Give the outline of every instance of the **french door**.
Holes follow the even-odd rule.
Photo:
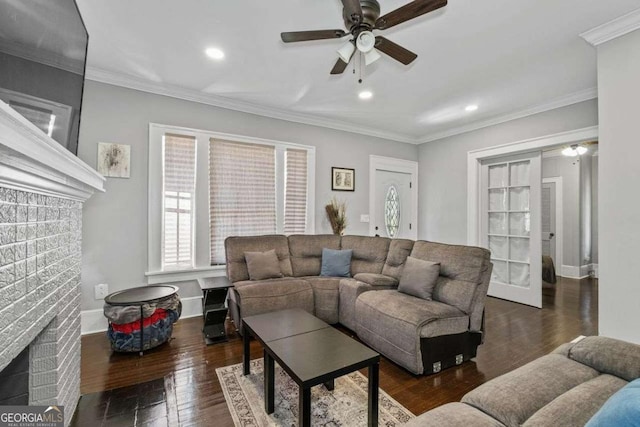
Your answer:
[[[493,266],[493,272],[488,295],[541,308],[542,297],[541,262],[541,219],[540,212],[541,190],[541,152],[536,152],[484,161],[481,170],[481,245],[490,249]]]

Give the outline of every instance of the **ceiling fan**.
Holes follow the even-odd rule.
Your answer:
[[[416,54],[381,36],[373,34],[372,30],[384,30],[438,9],[447,5],[447,0],[415,0],[385,15],[380,16],[380,6],[378,0],[341,0],[343,4],[343,18],[348,32],[341,29],[288,32],[281,33],[281,37],[284,43],[339,38],[349,35],[353,37],[338,50],[339,58],[330,74],[339,74],[343,73],[356,50],[360,51],[364,56],[365,64],[368,65],[380,58],[377,49],[407,66],[417,58]]]

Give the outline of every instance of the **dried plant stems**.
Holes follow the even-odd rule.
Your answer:
[[[346,202],[342,201],[339,201],[334,197],[325,207],[328,219],[330,223],[334,234],[337,235],[342,235],[347,226],[346,211]]]

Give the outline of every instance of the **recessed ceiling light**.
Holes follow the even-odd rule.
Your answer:
[[[373,97],[373,93],[370,91],[363,91],[358,94],[360,99],[365,100],[371,99]]]
[[[213,59],[219,60],[224,59],[225,55],[223,51],[217,48],[209,48],[205,50],[206,55]]]
[[[465,111],[470,112],[472,112],[478,110],[478,105],[468,105],[465,109]]]

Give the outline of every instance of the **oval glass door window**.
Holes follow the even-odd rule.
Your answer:
[[[385,199],[385,224],[387,233],[390,238],[394,238],[398,232],[400,217],[400,207],[399,194],[395,186],[391,185],[387,191]]]

